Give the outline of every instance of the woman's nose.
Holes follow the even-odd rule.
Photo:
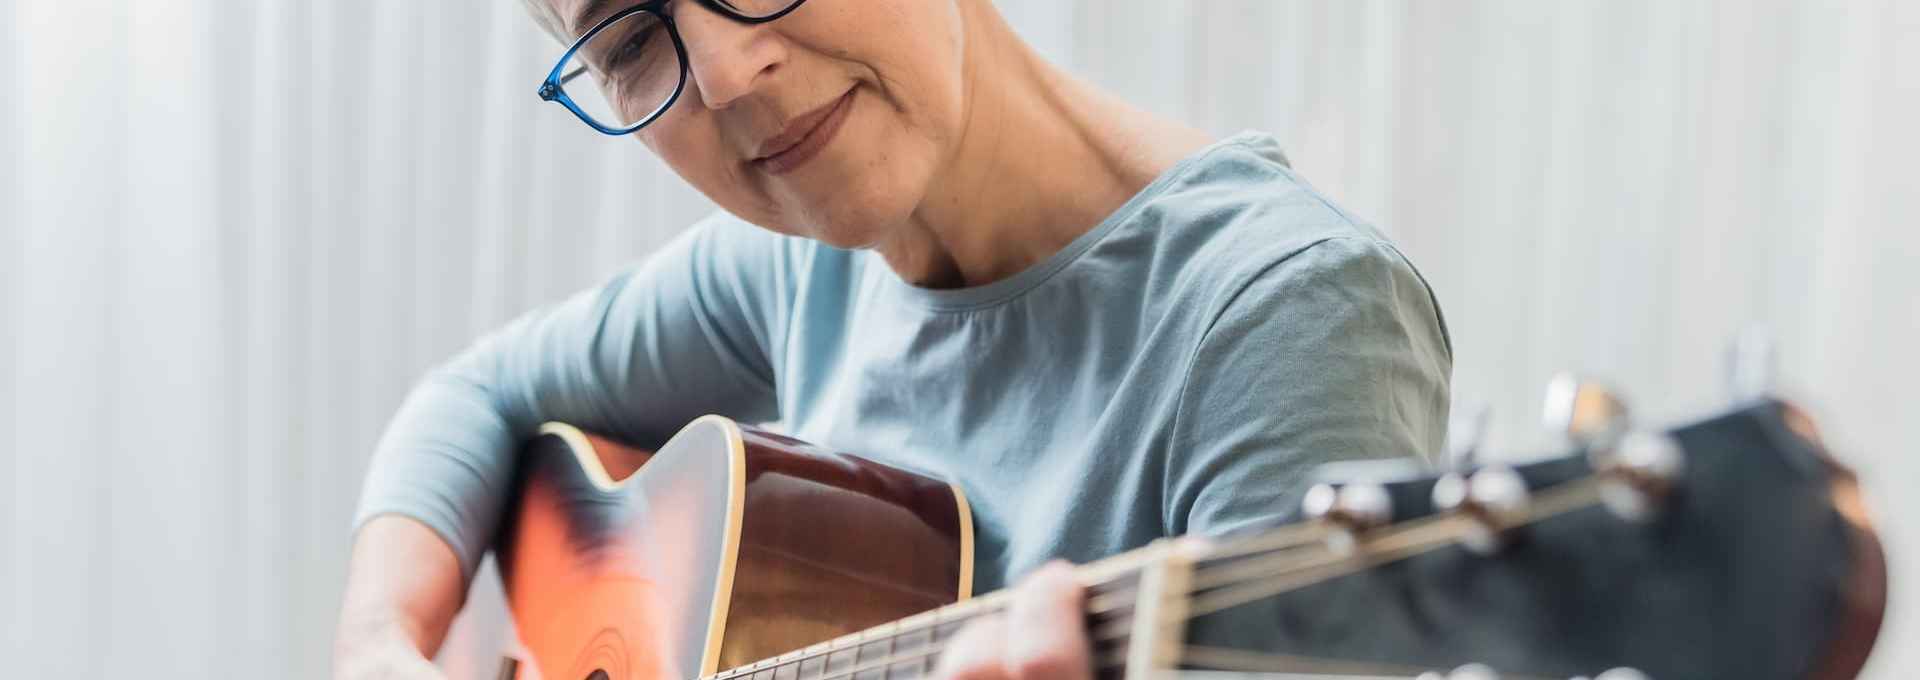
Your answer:
[[[711,109],[723,109],[754,91],[764,77],[776,71],[786,58],[785,49],[781,41],[765,24],[753,25],[741,23],[724,16],[698,2],[684,2],[674,17],[688,52],[689,68],[704,104]]]

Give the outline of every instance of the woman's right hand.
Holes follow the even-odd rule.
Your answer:
[[[417,649],[403,640],[393,640],[388,643],[370,642],[350,649],[336,647],[333,677],[337,680],[447,680],[445,675]]]
[[[332,676],[337,680],[445,680],[445,676],[428,660],[440,644],[466,593],[458,560],[451,548],[432,530],[412,518],[382,515],[366,523],[356,535],[334,648]]]

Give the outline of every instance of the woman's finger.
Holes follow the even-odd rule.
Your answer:
[[[1022,583],[1012,605],[1007,624],[1009,631],[1004,659],[1007,675],[1022,680],[1091,680],[1090,644],[1085,630],[1084,591],[1068,562],[1054,561],[1037,570]]]
[[[1006,637],[1006,622],[1004,617],[995,615],[976,620],[964,626],[949,640],[940,654],[933,677],[942,680],[1008,680],[1003,656]]]

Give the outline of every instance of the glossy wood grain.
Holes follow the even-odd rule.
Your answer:
[[[573,429],[553,425],[524,451],[515,507],[501,535],[500,558],[510,609],[531,661],[523,667],[549,680],[583,679],[603,671],[610,680],[688,678],[779,654],[958,600],[970,589],[970,520],[956,489],[942,482],[711,417],[694,422],[654,454]]]
[[[966,596],[971,584],[963,585],[963,524],[954,489],[943,482],[846,455],[829,452],[777,434],[749,428],[744,431],[748,474],[746,512],[730,617],[725,631],[720,666],[725,668],[752,662],[953,602]]]

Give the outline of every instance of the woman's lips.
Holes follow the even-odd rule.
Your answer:
[[[798,139],[788,143],[789,135],[784,135],[768,142],[765,146],[778,151],[753,160],[755,166],[772,175],[784,175],[800,167],[818,155],[836,136],[850,111],[857,88],[849,91],[828,108],[808,115],[795,121],[791,127],[798,131]]]

